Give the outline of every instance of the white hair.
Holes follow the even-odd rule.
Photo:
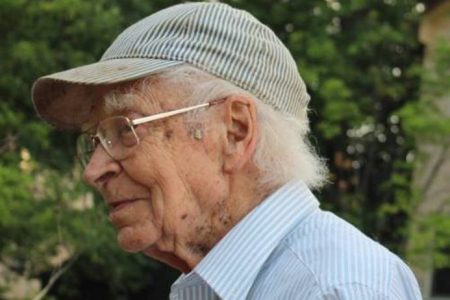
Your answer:
[[[254,100],[259,124],[259,135],[254,155],[252,159],[262,176],[258,179],[260,186],[278,186],[294,179],[302,180],[309,187],[315,189],[320,187],[326,182],[327,170],[323,159],[318,156],[307,140],[307,135],[309,131],[309,124],[306,114],[302,117],[295,118],[274,110],[270,105],[264,103],[255,96],[231,83],[189,65],[184,64],[167,70],[140,81],[138,89],[145,93],[146,89],[152,89],[150,82],[162,82],[166,88],[175,86],[175,90],[170,90],[171,93],[175,93],[178,99],[183,99],[184,105],[193,105],[233,95],[245,95]],[[187,116],[187,122],[204,122],[207,114],[203,115],[196,114],[194,118],[192,113]]]

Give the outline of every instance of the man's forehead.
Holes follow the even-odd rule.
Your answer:
[[[104,90],[102,96],[102,108],[106,114],[115,114],[119,112],[134,110],[143,113],[154,113],[158,112],[165,107],[167,102],[173,100],[173,98],[170,94],[170,89],[164,88],[164,85],[159,82],[151,80],[144,80],[117,87],[110,88],[109,90]]]
[[[92,95],[95,99],[88,119],[80,125],[82,131],[86,130],[94,126],[103,119],[113,115],[124,114],[124,115],[135,112],[142,115],[147,114],[152,114],[160,112],[164,110],[171,109],[176,101],[173,90],[166,87],[159,82],[141,81],[143,82],[132,82],[106,86],[100,86],[92,88]]]

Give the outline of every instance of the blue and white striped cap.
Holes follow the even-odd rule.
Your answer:
[[[87,118],[91,110],[92,104],[88,97],[83,97],[83,90],[90,85],[107,85],[142,78],[179,64],[187,63],[230,82],[252,94],[281,112],[297,117],[304,116],[309,98],[305,85],[298,72],[296,63],[288,50],[271,30],[248,13],[221,3],[208,3],[196,2],[176,5],[162,10],[143,19],[123,31],[106,51],[99,62],[41,77],[34,83],[32,94],[35,107],[39,115],[49,122],[61,128],[76,128]]]

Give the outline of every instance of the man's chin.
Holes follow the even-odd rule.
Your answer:
[[[155,239],[154,235],[146,233],[131,227],[127,227],[118,229],[117,238],[118,243],[121,248],[125,251],[131,253],[135,253],[143,251],[148,248],[155,243],[156,239]]]

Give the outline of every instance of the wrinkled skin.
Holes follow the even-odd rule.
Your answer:
[[[141,252],[160,260],[184,272],[189,272],[228,231],[244,216],[259,203],[265,193],[256,188],[255,178],[258,172],[251,161],[257,137],[256,115],[254,105],[251,99],[239,96],[231,96],[223,103],[201,113],[208,114],[208,129],[202,139],[194,139],[182,116],[137,126],[136,130],[141,140],[132,155],[121,161],[114,161],[101,146],[97,147],[84,173],[85,181],[99,191],[110,208],[110,219],[117,231],[118,244],[125,250],[131,252]],[[136,100],[126,109],[105,112],[100,104],[89,121],[90,126],[111,115],[125,115],[131,119],[181,107],[179,98],[158,92],[166,89],[154,89],[151,95],[136,94]],[[96,92],[101,99],[108,90],[100,89]]]

